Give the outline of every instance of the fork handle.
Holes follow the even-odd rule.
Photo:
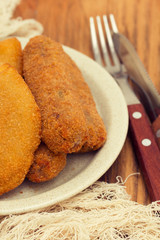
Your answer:
[[[138,161],[142,171],[151,200],[154,201],[160,200],[160,150],[157,144],[155,136],[152,130],[151,124],[145,111],[144,108],[141,103],[138,104],[128,105],[129,118],[130,124],[130,129],[131,137],[133,141],[134,148],[135,148]]]

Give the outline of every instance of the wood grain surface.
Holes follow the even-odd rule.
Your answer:
[[[20,16],[25,19],[29,18],[33,18],[41,22],[44,27],[44,34],[61,43],[77,50],[93,58],[90,36],[89,21],[90,16],[96,17],[98,15],[108,14],[113,13],[117,22],[119,31],[124,34],[133,44],[137,51],[139,56],[142,61],[158,91],[160,92],[160,12],[160,0],[87,0],[22,0],[15,12],[15,16]],[[150,203],[150,199],[146,188],[145,183],[137,162],[129,134],[128,135],[125,144],[119,156],[113,165],[102,178],[109,183],[116,182],[116,177],[120,175],[124,181],[131,173],[141,173],[129,177],[125,184],[127,192],[131,195],[131,199],[140,203],[145,204]]]

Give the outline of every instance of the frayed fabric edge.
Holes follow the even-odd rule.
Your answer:
[[[160,205],[156,202],[152,203],[147,206],[142,205],[130,200],[130,197],[127,193],[124,185],[118,179],[117,183],[110,184],[98,181],[75,196],[60,203],[58,203],[46,209],[46,208],[38,211],[17,215],[12,215],[4,217],[0,224],[0,239],[6,240],[11,239],[32,240],[37,239],[48,240],[53,239],[57,240],[70,239],[78,240],[93,239],[120,239],[147,240],[151,239],[155,240],[160,239]]]

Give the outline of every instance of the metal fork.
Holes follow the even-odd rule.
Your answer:
[[[104,14],[103,18],[106,35],[108,42],[109,51],[107,48],[103,31],[100,17],[98,16],[96,17],[99,35],[100,42],[104,60],[105,64],[105,66],[104,67],[99,47],[94,23],[94,19],[90,16],[90,23],[91,37],[94,56],[95,60],[107,70],[115,79],[120,86],[121,88],[128,96],[125,97],[127,104],[131,104],[132,102],[139,103],[139,100],[131,89],[127,80],[128,76],[126,72],[126,70],[123,64],[121,64],[115,50],[114,45],[111,34],[107,18]],[[118,29],[114,19],[114,17],[111,13],[110,18],[112,26],[114,32],[118,32]]]
[[[96,33],[96,30],[93,17],[90,17],[90,24],[91,38],[94,56],[95,60],[107,70],[113,77],[116,81],[120,87],[123,93],[128,107],[129,119],[129,127],[134,148],[145,178],[147,187],[152,201],[160,200],[160,189],[158,190],[155,182],[155,178],[160,180],[160,171],[158,167],[160,162],[160,151],[158,146],[147,115],[145,111],[143,106],[128,83],[128,76],[124,65],[120,62],[115,50],[111,32],[107,18],[107,16],[103,16],[104,28],[106,33],[107,45],[104,37],[102,25],[101,20],[99,16],[97,16],[96,19],[98,29],[101,48],[103,55],[103,60],[102,59]],[[118,29],[113,15],[110,13],[110,21],[112,28],[113,34],[118,33]],[[103,63],[104,59],[104,65]]]

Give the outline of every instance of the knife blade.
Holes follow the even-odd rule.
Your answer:
[[[131,78],[135,79],[136,82],[146,91],[150,98],[154,106],[158,108],[160,107],[160,95],[156,89],[146,70],[137,53],[134,47],[130,41],[122,34],[118,33],[113,33],[113,40],[115,48],[119,56],[126,68],[128,73]]]
[[[113,32],[113,40],[116,51],[117,52],[120,59],[122,61],[126,68],[128,74],[132,81],[136,83],[143,92],[143,94],[145,98],[145,104],[147,101],[148,109],[148,115],[149,115],[152,122],[152,127],[156,137],[157,137],[157,141],[160,148],[160,99],[160,95],[155,87],[138,55],[134,47],[130,41],[122,34],[118,32]]]

